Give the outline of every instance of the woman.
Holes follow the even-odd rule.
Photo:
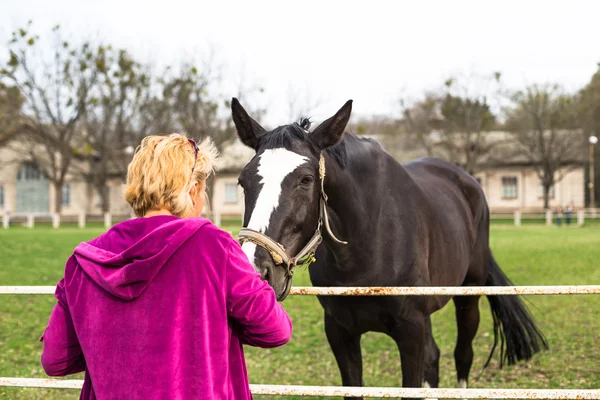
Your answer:
[[[80,399],[251,399],[242,344],[267,348],[281,346],[289,341],[292,328],[288,315],[277,301],[273,290],[254,270],[239,245],[231,236],[200,216],[204,201],[206,179],[212,171],[216,156],[215,148],[208,139],[199,146],[182,135],[173,134],[166,136],[150,136],[143,140],[128,168],[125,197],[138,218],[122,222],[97,238],[79,245],[66,263],[64,278],[59,281],[55,293],[58,303],[53,309],[47,328],[40,339],[43,343],[42,365],[49,376],[62,376],[85,371],[85,380]]]

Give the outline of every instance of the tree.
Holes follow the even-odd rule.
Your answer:
[[[210,136],[220,153],[237,138],[236,131],[230,116],[230,95],[224,99],[217,95],[213,87],[219,80],[210,57],[198,68],[194,62],[185,62],[176,70],[171,69],[158,80],[161,90],[161,96],[153,98],[149,104],[156,115],[175,130],[184,132],[189,136],[201,141]],[[263,88],[245,88],[241,81],[237,95],[240,100],[257,92],[262,94]],[[214,175],[207,180],[207,192],[212,195],[214,188]],[[265,110],[255,110],[258,120]],[[207,203],[207,210],[211,211],[211,205]],[[154,114],[145,108],[149,115]]]
[[[549,208],[549,197],[550,189],[557,183],[576,165],[580,162],[581,156],[584,152],[582,137],[577,116],[577,104],[572,96],[566,94],[560,86],[555,84],[531,85],[524,90],[515,92],[512,96],[513,106],[507,110],[506,128],[511,134],[514,140],[514,149],[515,153],[524,157],[532,166],[536,172],[543,187],[544,207]]]
[[[150,91],[150,77],[144,72],[143,67],[124,50],[115,51],[110,46],[104,50],[105,65],[100,71],[96,83],[92,89],[93,99],[81,119],[82,145],[76,154],[87,161],[78,171],[94,188],[100,197],[103,211],[107,213],[110,209],[110,197],[106,189],[108,181],[113,178],[125,179],[132,152],[128,151],[136,146],[149,129],[151,116],[140,118]]]
[[[417,140],[429,155],[443,158],[463,167],[468,173],[473,174],[479,170],[483,162],[487,160],[499,142],[490,138],[489,131],[496,129],[496,118],[490,107],[489,98],[495,99],[499,97],[500,73],[495,73],[490,77],[472,77],[468,79],[460,80],[452,78],[445,81],[443,88],[425,93],[422,99],[410,104],[406,100],[401,100],[405,128],[410,135],[415,135]],[[477,89],[470,88],[475,85]]]
[[[4,146],[17,136],[20,131],[20,114],[23,102],[23,98],[17,88],[13,86],[8,86],[0,82],[0,147]]]
[[[15,85],[24,97],[24,103],[20,115],[23,122],[24,141],[28,142],[26,148],[29,156],[42,170],[54,187],[55,191],[55,211],[60,213],[62,205],[62,187],[75,155],[73,148],[76,144],[79,122],[92,100],[92,88],[95,84],[99,74],[105,67],[105,53],[102,46],[93,47],[88,41],[75,48],[61,37],[59,25],[53,28],[52,35],[54,46],[47,60],[37,51],[40,37],[29,32],[31,21],[26,28],[13,32],[12,39],[9,43],[9,59],[5,67],[1,68],[1,76]]]
[[[600,136],[600,64],[599,69],[592,77],[590,81],[581,91],[579,95],[580,115],[582,125],[584,140],[587,141],[590,135]],[[595,173],[594,172],[595,180],[593,187],[596,199],[600,198],[600,151],[594,151],[595,159],[594,165]],[[589,184],[589,167],[586,171],[586,178]],[[588,189],[585,193],[587,201],[590,201]]]
[[[348,124],[349,131],[361,135],[369,136],[375,139],[381,144],[384,149],[400,162],[406,161],[408,157],[414,155],[414,150],[420,149],[420,145],[410,140],[409,136],[404,134],[404,131],[400,121],[387,115],[374,115],[372,116],[359,118],[355,121]]]

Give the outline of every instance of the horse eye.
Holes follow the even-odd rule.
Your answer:
[[[301,183],[303,185],[308,185],[312,183],[314,179],[312,176],[306,176],[302,178]]]

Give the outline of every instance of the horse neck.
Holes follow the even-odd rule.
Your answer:
[[[366,225],[375,222],[380,214],[380,210],[384,203],[382,198],[378,198],[378,191],[383,186],[388,185],[380,179],[387,179],[386,175],[392,176],[396,184],[403,182],[404,187],[411,188],[414,184],[412,179],[402,165],[385,153],[372,152],[368,156],[358,157],[353,157],[346,167],[342,168],[332,156],[326,156],[326,166],[325,191],[329,199],[328,208],[332,229],[341,240],[345,240],[345,237],[351,238],[352,235],[360,235]],[[383,171],[380,165],[386,165]],[[324,235],[326,241],[329,235]]]
[[[333,231],[340,240],[344,240],[351,235],[355,231],[354,226],[359,224],[368,217],[368,190],[357,180],[349,166],[343,169],[332,156],[328,155],[325,157],[326,165],[326,173],[324,189],[328,199],[327,206],[331,227]],[[335,242],[325,233],[324,240],[336,247]]]

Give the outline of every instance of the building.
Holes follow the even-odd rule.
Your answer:
[[[484,190],[491,213],[506,213],[518,210],[525,212],[540,212],[544,211],[543,187],[535,169],[531,162],[512,149],[514,145],[509,134],[501,131],[487,133],[490,141],[498,141],[497,154],[491,153],[482,159],[477,172],[473,174]],[[549,197],[549,207],[553,209],[570,205],[576,209],[585,207],[585,159],[574,159],[554,178],[558,180],[550,190]],[[398,161],[403,162],[427,156],[426,152],[411,139],[409,135],[394,135],[380,138],[380,142]],[[443,154],[433,154],[443,158]],[[587,156],[582,152],[581,157]]]
[[[23,216],[29,214],[49,216],[55,208],[55,189],[36,166],[28,158],[12,148],[0,149],[0,213],[8,212],[12,216]],[[490,163],[475,175],[484,190],[492,213],[511,212],[518,209],[524,212],[538,212],[543,211],[542,187],[532,166],[526,162],[513,157],[500,163]],[[210,212],[214,219],[225,218],[239,218],[244,212],[243,192],[237,182],[240,171],[254,155],[254,151],[243,145],[239,140],[236,140],[221,153],[221,164],[215,179],[210,198]],[[91,185],[77,176],[67,175],[62,198],[62,216],[74,216],[84,213],[88,215],[102,215],[102,205],[100,197]],[[560,181],[551,189],[550,207],[565,206],[569,204],[576,208],[584,208],[585,190],[584,164],[575,163]],[[371,136],[380,141],[385,149],[402,163],[425,155],[423,151],[413,146],[407,146],[405,139],[399,138],[391,142],[389,138],[381,138]],[[131,212],[122,195],[123,183],[120,179],[114,179],[108,183],[107,191],[110,197],[110,211],[113,215],[127,218]]]
[[[540,212],[544,211],[543,188],[533,166],[515,156],[500,163],[490,163],[484,167],[482,171],[475,174],[476,178],[482,186],[492,213],[503,213],[518,210],[525,212]],[[225,217],[232,217],[242,215],[244,209],[243,192],[237,183],[238,176],[242,169],[253,156],[255,152],[244,145],[238,139],[223,152],[224,166],[220,171],[214,189],[213,201],[215,211]],[[550,190],[549,206],[552,208],[570,205],[576,208],[583,208],[585,204],[585,184],[584,163],[575,163],[564,173],[564,177]],[[395,141],[375,136],[370,136],[380,142],[385,149],[401,162],[412,160],[426,155],[424,151],[413,147],[407,151],[403,138],[399,138]]]
[[[30,215],[49,218],[56,208],[56,194],[55,187],[20,147],[20,143],[12,143],[10,147],[0,148],[0,214],[8,213],[12,217],[23,217]],[[252,157],[253,151],[238,143],[226,149],[221,158],[221,164],[213,186],[213,194],[210,200],[211,211],[224,217],[230,216],[239,217],[243,212],[243,193],[237,182],[237,176],[245,163]],[[62,190],[62,199],[61,216],[66,217],[76,217],[82,213],[89,216],[103,216],[102,198],[94,187],[77,175],[67,174]],[[115,178],[109,181],[106,190],[109,197],[110,213],[118,218],[128,218],[131,214],[131,209],[122,196],[124,185],[122,179]],[[83,165],[74,165],[80,169],[87,167]]]
[[[526,165],[508,165],[489,168],[475,175],[482,187],[492,213],[512,212],[518,210],[525,212],[540,212],[544,210],[543,187],[534,169]],[[584,166],[578,166],[565,173],[564,177],[550,189],[549,198],[549,207],[553,209],[557,207],[565,207],[569,204],[576,209],[583,208],[585,203]]]
[[[12,216],[20,216],[32,214],[38,216],[49,216],[56,208],[56,192],[54,186],[25,152],[20,147],[20,143],[12,143],[10,147],[0,148],[0,213],[8,212]],[[84,213],[88,215],[103,215],[102,199],[92,185],[84,181],[83,177],[68,173],[62,188],[62,209],[61,214],[65,216],[74,216]],[[128,215],[130,210],[127,204],[122,201],[121,191],[122,183],[118,180],[111,180],[106,188],[108,196],[110,196],[111,213],[117,215]],[[78,166],[84,168],[83,164]]]

